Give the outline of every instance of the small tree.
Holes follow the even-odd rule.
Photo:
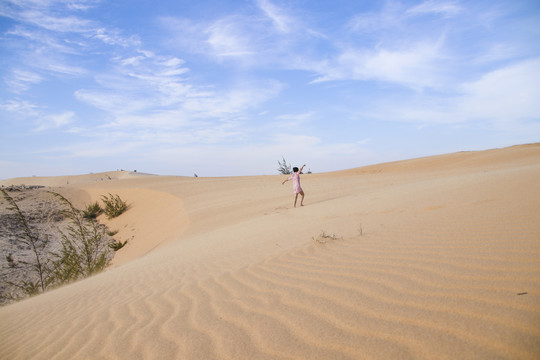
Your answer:
[[[281,163],[278,159],[279,168],[277,169],[281,175],[282,174],[286,175],[292,173],[292,167],[291,165],[286,163],[286,161],[283,156],[282,158],[282,162]]]

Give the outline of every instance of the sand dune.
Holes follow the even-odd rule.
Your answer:
[[[118,194],[130,203],[130,211],[108,223],[128,245],[118,253],[111,269],[94,277],[0,309],[0,359],[462,359],[540,359],[540,143],[479,152],[465,152],[383,164],[333,173],[302,175],[302,184],[306,194],[305,207],[293,209],[291,187],[281,184],[283,176],[203,178],[149,176],[118,172],[71,177],[11,179],[0,183],[58,186],[80,207],[108,193]],[[320,233],[335,234],[334,238],[319,238]]]

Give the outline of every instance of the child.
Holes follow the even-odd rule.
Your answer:
[[[282,185],[286,182],[290,180],[294,181],[293,182],[293,193],[295,194],[294,207],[296,207],[297,199],[299,193],[301,196],[301,202],[300,206],[303,206],[304,194],[304,193],[300,185],[300,174],[302,170],[306,165],[304,164],[300,169],[300,170],[296,167],[293,168],[293,174],[287,179],[282,182]]]

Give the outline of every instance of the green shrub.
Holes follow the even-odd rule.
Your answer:
[[[83,209],[83,217],[87,219],[96,219],[102,212],[103,214],[103,210],[97,201],[92,204],[88,205],[84,211]]]
[[[77,209],[63,196],[57,193],[48,191],[64,205],[63,216],[70,220],[69,224],[64,231],[58,229],[61,237],[61,248],[57,252],[49,249],[49,236],[34,230],[29,222],[29,218],[22,212],[17,203],[4,189],[0,189],[0,193],[8,204],[7,209],[13,210],[20,232],[16,240],[18,244],[32,250],[33,258],[28,262],[21,259],[15,260],[11,253],[6,254],[6,260],[11,272],[20,272],[23,276],[17,281],[5,281],[10,292],[0,293],[0,303],[4,300],[18,300],[26,296],[32,296],[67,283],[87,277],[103,270],[111,262],[113,255],[113,250],[117,251],[126,245],[127,241],[115,241],[112,237],[117,231],[109,232],[105,226],[98,223],[95,219],[99,213],[104,212],[109,218],[117,216],[124,212],[129,206],[116,195],[103,196],[106,207],[104,211],[97,202],[88,206],[82,211]]]
[[[118,194],[114,196],[109,193],[109,196],[102,196],[102,200],[105,206],[103,210],[108,219],[117,217],[126,211],[128,207],[127,203],[121,199]]]
[[[71,221],[71,225],[67,229],[67,233],[61,232],[62,238],[62,248],[58,253],[54,253],[56,260],[53,261],[54,269],[54,277],[59,284],[63,284],[89,276],[101,271],[107,266],[110,261],[109,251],[107,244],[109,239],[106,235],[106,228],[98,223],[94,220],[85,218],[80,210],[75,209],[71,203],[61,195],[56,193],[52,193],[64,203],[69,208],[63,212]]]
[[[96,213],[97,203],[87,207],[86,211],[77,210],[64,196],[54,192],[48,192],[58,199],[65,207],[61,214],[71,221],[65,231],[58,229],[62,239],[60,251],[49,251],[49,237],[34,230],[15,200],[4,190],[0,188],[0,192],[8,203],[8,209],[12,210],[21,231],[16,241],[22,246],[28,247],[33,252],[33,259],[28,262],[18,259],[16,263],[12,254],[8,253],[5,258],[11,271],[22,272],[26,269],[32,269],[30,273],[15,281],[5,281],[11,291],[0,295],[0,300],[18,300],[25,296],[32,296],[73,281],[87,277],[103,270],[110,262],[113,256],[112,250],[116,251],[126,245],[127,241],[117,242],[108,235],[107,228],[96,221],[94,216],[88,216]],[[123,203],[125,208],[128,208],[119,198],[110,196],[113,201],[112,206],[117,207]]]
[[[113,241],[110,245],[109,243],[109,247],[115,251],[115,252],[119,250],[126,245],[127,241],[127,240],[123,242],[119,241]]]

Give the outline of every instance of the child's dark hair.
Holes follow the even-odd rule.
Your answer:
[[[298,172],[299,169],[297,167],[293,167],[293,172]]]

